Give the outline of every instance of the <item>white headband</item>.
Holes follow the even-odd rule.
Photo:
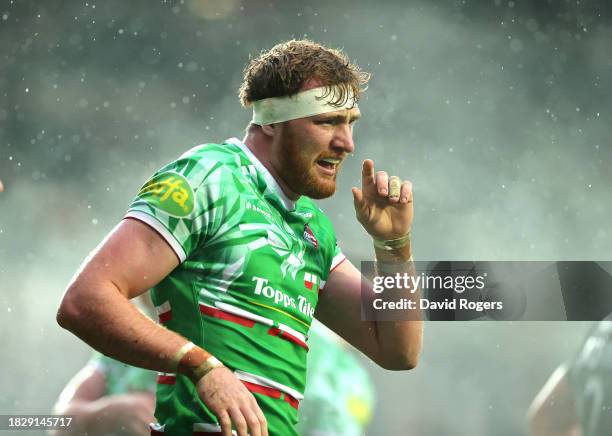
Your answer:
[[[332,92],[325,98],[321,98],[325,93],[328,88],[324,87],[319,87],[309,90],[300,92],[292,96],[275,97],[259,100],[252,102],[253,110],[253,117],[251,123],[259,125],[267,125],[320,114],[337,111],[343,109],[350,109],[358,106],[353,100],[353,94],[350,93],[344,105],[340,106],[331,104],[336,93]]]

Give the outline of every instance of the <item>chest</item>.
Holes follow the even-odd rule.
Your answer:
[[[206,256],[210,263],[207,276],[212,279],[218,290],[224,290],[242,302],[287,314],[308,324],[312,319],[318,299],[318,294],[327,277],[332,257],[330,237],[320,225],[314,212],[298,208],[290,212],[259,198],[245,196],[240,212],[228,217],[227,224],[208,248]]]

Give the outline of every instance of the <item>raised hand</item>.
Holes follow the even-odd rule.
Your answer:
[[[367,159],[363,162],[362,173],[362,185],[361,189],[354,187],[352,189],[356,214],[358,220],[372,237],[381,240],[397,239],[405,235],[410,231],[413,219],[413,202],[412,183],[408,181],[403,182],[396,176],[389,177],[387,173],[381,170],[375,173],[373,160]]]

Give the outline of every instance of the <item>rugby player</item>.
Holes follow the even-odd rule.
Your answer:
[[[612,435],[612,314],[595,325],[582,345],[579,352],[575,358],[556,369],[534,400],[528,412],[533,436],[601,436]]]
[[[232,137],[222,143],[198,145],[154,174],[142,187],[124,218],[84,263],[68,287],[58,311],[57,321],[99,351],[129,364],[161,372],[152,434],[190,435],[205,434],[243,435],[296,435],[297,412],[305,387],[308,331],[315,312],[318,319],[385,369],[406,370],[416,366],[422,342],[422,321],[381,322],[361,320],[361,274],[340,251],[331,222],[312,200],[330,197],[336,190],[336,178],[345,158],[355,150],[351,128],[360,115],[357,103],[369,78],[341,52],[304,40],[280,43],[251,61],[245,70],[239,96],[243,105],[254,110],[243,141]],[[413,215],[412,184],[381,171],[375,172],[372,160],[363,161],[362,187],[352,189],[357,219],[373,239],[375,255],[395,272],[413,273],[410,238]],[[140,314],[127,300],[151,289],[162,327]]]

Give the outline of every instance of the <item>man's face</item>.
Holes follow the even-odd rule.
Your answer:
[[[326,198],[334,194],[336,187],[336,178],[341,165],[348,154],[354,151],[352,132],[353,122],[359,118],[360,113],[358,108],[351,108],[285,122],[278,126],[280,131],[277,144],[277,152],[278,172],[289,189],[299,195],[305,195],[311,198],[318,199]]]

